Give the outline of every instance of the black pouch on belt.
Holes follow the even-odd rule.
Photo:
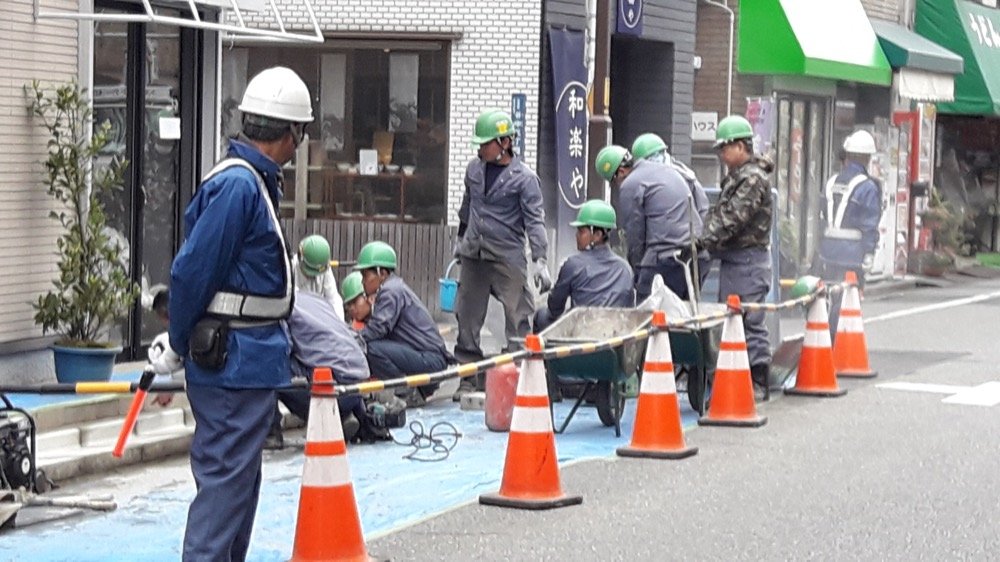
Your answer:
[[[227,344],[229,327],[227,321],[211,317],[204,317],[194,327],[189,340],[189,347],[192,360],[200,367],[211,370],[219,370],[224,366],[227,355]]]

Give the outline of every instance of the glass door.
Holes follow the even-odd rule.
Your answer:
[[[124,190],[107,201],[109,227],[127,250],[126,257],[132,279],[141,285],[144,296],[137,301],[129,317],[119,328],[126,358],[141,357],[143,349],[165,326],[149,308],[152,290],[168,284],[170,266],[179,241],[179,224],[182,183],[189,183],[184,170],[193,170],[192,159],[183,149],[191,146],[194,129],[190,111],[184,114],[185,104],[195,103],[182,95],[182,82],[192,75],[184,68],[196,69],[197,54],[182,43],[182,37],[194,32],[173,26],[139,23],[101,22],[95,24],[93,97],[95,122],[111,121],[114,141],[108,145],[106,157],[118,156],[129,161]],[[127,7],[116,2],[98,9],[118,12]],[[189,194],[192,187],[184,186]]]

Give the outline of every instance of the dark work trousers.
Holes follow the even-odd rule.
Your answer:
[[[304,421],[308,421],[308,417],[311,398],[311,392],[309,388],[279,389],[277,395],[278,400],[287,407],[289,411]],[[362,420],[365,410],[362,398],[357,393],[352,395],[338,396],[337,400],[341,418],[353,412],[358,420]],[[281,415],[280,411],[276,408],[271,433],[280,433]],[[352,384],[360,381],[343,379],[334,376],[336,384]]]
[[[367,356],[370,370],[373,377],[384,380],[393,379],[416,374],[427,374],[442,370],[448,365],[441,352],[435,351],[420,351],[400,342],[382,339],[367,342]],[[439,384],[421,386],[421,394],[428,395],[438,388]],[[402,393],[408,393],[410,388],[402,388]]]
[[[243,561],[246,557],[258,502],[261,480],[262,446],[270,428],[277,397],[273,389],[229,389],[188,384],[187,394],[196,423],[190,451],[190,460],[197,491],[189,509],[183,545],[183,561]]]
[[[720,302],[725,303],[728,296],[734,294],[739,296],[742,303],[764,303],[770,288],[772,272],[770,251],[766,248],[749,248],[747,249],[728,251],[720,255],[719,292]],[[770,365],[771,354],[765,315],[764,311],[744,313],[744,325],[750,365]]]
[[[540,333],[556,321],[559,318],[553,316],[548,307],[543,307],[534,314],[533,321],[533,330],[535,334]]]
[[[845,276],[848,271],[854,271],[857,277],[859,289],[863,291],[865,277],[860,263],[855,267],[827,263],[821,260],[819,270],[819,275],[827,285],[833,285],[841,283],[845,280]],[[839,322],[839,317],[843,292],[837,292],[828,296],[829,320],[829,326],[831,337],[831,342],[836,337],[836,333]]]
[[[655,275],[660,274],[663,278],[665,285],[682,299],[686,301],[690,299],[688,288],[683,266],[671,258],[667,258],[669,262],[660,263],[654,266],[639,266],[636,287],[636,302],[640,303],[650,296],[652,283]],[[699,290],[708,276],[711,263],[709,259],[700,259],[698,260],[699,274],[699,279],[695,281],[692,270],[692,281],[698,283]]]
[[[534,311],[533,299],[527,285],[526,271],[507,262],[499,262],[461,257],[461,269],[455,311],[458,324],[458,333],[454,354],[460,362],[471,362],[484,359],[480,343],[480,334],[486,317],[488,302],[491,295],[499,300],[503,307],[505,318],[505,350],[509,347],[512,339],[521,340],[531,331],[530,323],[531,316]]]

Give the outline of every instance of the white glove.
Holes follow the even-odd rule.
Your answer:
[[[157,374],[171,374],[181,369],[183,365],[182,358],[172,350],[167,339],[162,341],[163,349],[155,358],[150,358],[150,365]],[[152,345],[150,352],[152,355]]]
[[[548,271],[546,259],[540,258],[534,262],[533,273],[533,279],[540,293],[545,293],[549,291],[553,284],[549,271]]]
[[[147,356],[149,363],[152,363],[160,357],[167,348],[170,348],[169,341],[169,336],[168,332],[163,332],[156,336],[150,346],[147,352]]]
[[[873,263],[874,258],[873,254],[865,254],[863,258],[862,265],[862,269],[867,272],[871,270]]]

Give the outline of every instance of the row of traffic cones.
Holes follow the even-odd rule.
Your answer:
[[[317,369],[314,375],[302,485],[292,561],[299,562],[327,560],[370,560],[365,546],[346,455],[346,450],[330,369]],[[482,504],[535,510],[582,504],[582,496],[564,494],[561,484],[552,423],[541,342],[537,335],[528,335],[525,348],[535,353],[524,361],[519,379],[500,491],[479,497]],[[869,367],[856,278],[849,272],[835,346],[831,346],[825,295],[817,297],[809,307],[806,332],[795,388],[786,389],[787,394],[818,396],[839,396],[847,392],[837,386],[837,376],[876,376]],[[645,359],[633,435],[630,444],[617,450],[619,456],[680,459],[695,455],[699,449],[685,445],[668,331],[662,329],[651,336]],[[742,318],[738,313],[725,318],[710,408],[699,424],[760,428],[768,420],[756,411]],[[653,325],[664,329],[667,325],[665,313],[658,311],[653,314]],[[738,297],[730,296],[727,305],[734,311],[743,310]]]

